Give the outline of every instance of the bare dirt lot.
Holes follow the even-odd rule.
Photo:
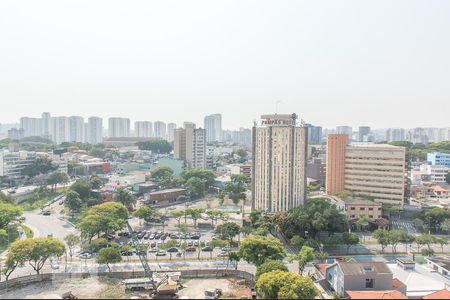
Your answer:
[[[71,291],[77,298],[94,299],[101,298],[105,299],[112,298],[127,298],[123,288],[119,285],[120,280],[94,277],[83,279],[75,279],[60,281],[54,281],[35,284],[32,284],[19,289],[9,290],[0,295],[0,299],[55,299],[60,298],[63,293]]]
[[[0,295],[0,299],[61,299],[61,295],[70,291],[77,297],[83,299],[129,299],[134,296],[139,296],[143,297],[148,296],[148,292],[126,292],[121,284],[119,279],[114,279],[94,277],[83,279],[75,279],[60,281],[56,281],[32,284],[19,289],[13,289],[6,291]],[[178,295],[187,297],[191,299],[203,299],[205,290],[213,288],[219,288],[223,290],[223,298],[240,298],[243,296],[250,298],[250,290],[245,284],[237,284],[241,281],[233,279],[194,279],[182,281],[184,288],[180,289]]]

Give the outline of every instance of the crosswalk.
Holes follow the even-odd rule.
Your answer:
[[[410,234],[417,234],[419,233],[412,222],[403,220],[393,220],[391,221],[392,227],[392,229],[401,230],[408,232]]]

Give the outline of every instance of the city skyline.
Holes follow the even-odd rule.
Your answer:
[[[56,115],[96,115],[104,118],[121,115],[134,121],[160,119],[180,124],[185,119],[200,125],[205,115],[220,111],[224,116],[223,128],[251,127],[253,121],[263,114],[296,112],[306,122],[328,128],[340,125],[383,127],[448,127],[448,115],[445,109],[435,109],[432,114],[423,114],[423,107],[445,107],[450,95],[449,80],[450,76],[449,41],[445,38],[450,21],[447,17],[450,3],[433,1],[377,1],[376,5],[358,1],[292,2],[288,5],[263,1],[212,3],[201,1],[193,4],[180,1],[175,7],[166,3],[141,2],[137,5],[124,6],[102,1],[89,2],[90,9],[57,1],[41,3],[29,2],[25,6],[7,1],[0,3],[0,28],[9,28],[0,32],[0,50],[0,100],[8,106],[0,111],[1,123],[15,122],[21,115],[36,115],[42,106]]]

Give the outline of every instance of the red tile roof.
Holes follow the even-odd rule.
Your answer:
[[[448,289],[442,289],[444,290],[437,291],[430,294],[422,297],[422,299],[450,299],[450,291],[446,290]]]
[[[398,291],[394,290],[385,290],[381,291],[347,291],[347,293],[350,299],[408,299],[404,294]]]
[[[395,277],[392,281],[392,287],[396,288],[405,287],[407,286],[403,283],[403,282],[396,278]]]

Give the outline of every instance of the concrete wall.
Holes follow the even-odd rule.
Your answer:
[[[5,281],[0,282],[0,291],[9,288],[20,288],[29,284],[49,281],[69,279],[71,278],[75,279],[86,278],[93,276],[98,277],[104,277],[117,278],[121,279],[143,277],[145,276],[144,271],[136,271],[132,272],[102,272],[93,274],[87,273],[51,273],[19,277]],[[200,269],[198,270],[171,270],[168,272],[181,272],[181,278],[185,279],[188,278],[206,278],[229,277],[236,277],[244,279],[252,283],[255,283],[255,278],[253,274],[241,270],[225,269]],[[161,271],[157,271],[157,273],[166,273]]]

